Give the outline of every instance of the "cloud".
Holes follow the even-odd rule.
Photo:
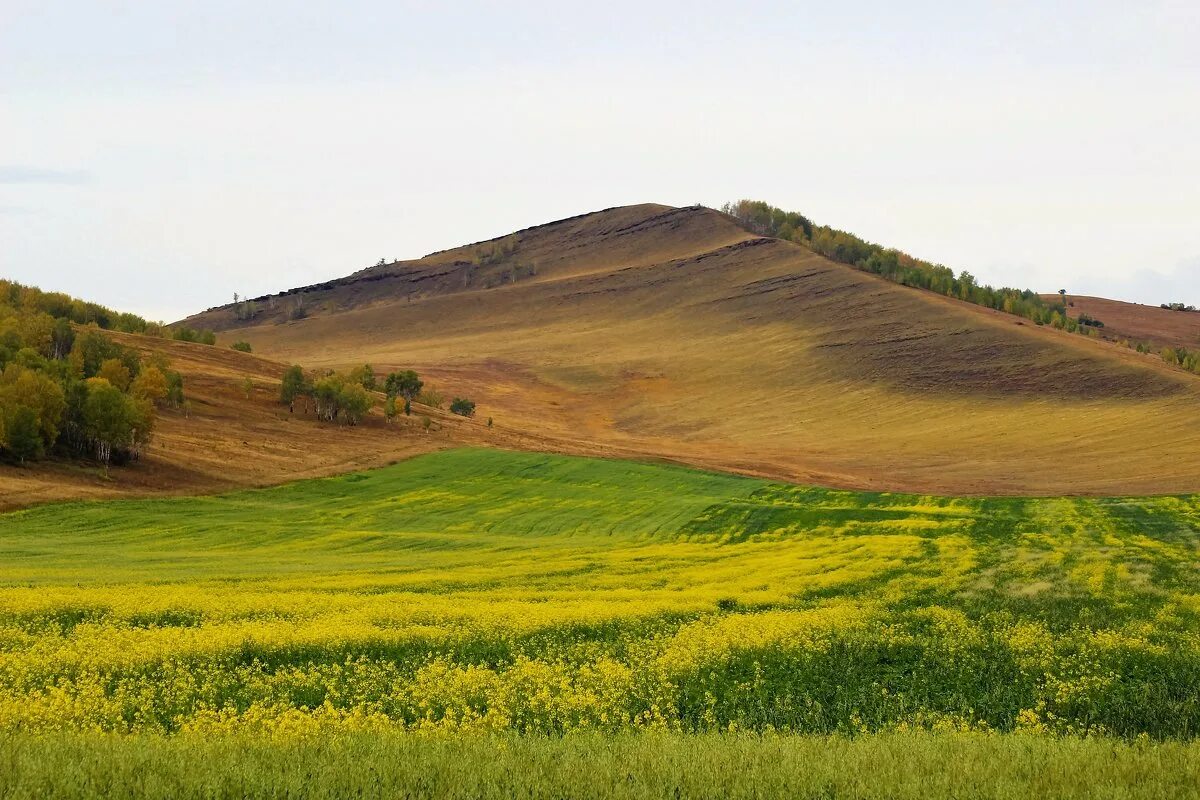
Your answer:
[[[0,184],[38,184],[61,185],[80,185],[90,181],[90,175],[82,170],[72,170],[50,169],[17,165],[0,165]]]

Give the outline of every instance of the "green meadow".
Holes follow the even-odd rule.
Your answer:
[[[885,733],[869,736],[751,736],[742,734],[580,733],[557,737],[507,735],[427,737],[387,732],[316,738],[66,735],[0,739],[0,796],[14,800],[40,800],[44,797],[171,800],[208,800],[212,798],[410,798],[414,800],[482,800],[588,798],[646,800],[681,797],[714,800],[764,798],[890,800],[1077,798],[1081,800],[1185,800],[1200,797],[1200,746],[1194,743],[1128,743],[1099,738],[1056,738],[948,733]]]
[[[1054,778],[1040,794],[1060,796],[1174,796],[1195,785],[1195,737],[1200,725],[1200,497],[1085,499],[946,498],[813,489],[666,466],[465,448],[428,455],[371,472],[211,497],[58,504],[0,515],[0,796],[29,797],[80,787],[79,796],[206,796],[272,795],[266,787],[309,787],[315,797],[366,787],[362,763],[395,796],[507,796],[526,783],[529,796],[754,796],[757,787],[804,797],[1026,796],[1044,770]],[[943,770],[951,752],[978,759],[956,784]],[[627,760],[629,781],[612,781]]]

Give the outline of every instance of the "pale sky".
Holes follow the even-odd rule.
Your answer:
[[[233,292],[255,295],[337,277],[385,258],[410,258],[585,211],[638,202],[717,205],[741,197],[754,197],[998,284],[1151,302],[1200,302],[1200,8],[1188,2],[930,3],[494,2],[110,2],[0,1],[0,274],[168,321],[231,299]]]

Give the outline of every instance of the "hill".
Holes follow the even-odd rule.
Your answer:
[[[24,468],[0,464],[0,511],[53,500],[167,494],[189,494],[245,486],[257,486],[387,464],[404,457],[463,442],[486,440],[490,437],[471,433],[483,427],[434,409],[420,409],[438,420],[431,433],[418,427],[414,417],[388,427],[377,413],[355,427],[324,425],[301,413],[292,415],[277,402],[283,365],[233,350],[107,330],[106,335],[143,353],[163,353],[183,376],[188,409],[163,410],[158,416],[155,433],[139,461],[112,470],[107,477],[95,465],[52,458]],[[253,388],[247,396],[244,383],[249,378]]]
[[[1155,350],[1163,346],[1200,349],[1200,312],[1177,311],[1163,308],[1096,297],[1069,295],[1068,315],[1077,319],[1081,313],[1105,323],[1100,332],[1101,336],[1111,340],[1124,339],[1133,342],[1143,342],[1153,346]],[[1055,301],[1059,299],[1058,295],[1042,295],[1046,299]]]
[[[1176,492],[1200,490],[1200,431],[1191,423],[1200,404],[1200,381],[1149,356],[895,283],[826,259],[801,244],[749,234],[730,217],[708,209],[644,205],[605,210],[410,261],[379,265],[340,279],[198,314],[186,324],[219,330],[223,341],[246,339],[269,358],[316,367],[369,362],[379,371],[408,366],[471,395],[502,430],[538,435],[537,448],[575,452],[580,448],[677,460],[701,466],[825,485],[956,494],[1098,494]]]

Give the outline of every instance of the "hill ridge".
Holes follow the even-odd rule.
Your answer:
[[[664,205],[651,203],[612,206],[602,209],[570,216],[530,226],[502,235],[454,247],[431,252],[423,256],[420,260],[424,260],[458,250],[501,241],[512,236],[517,236],[600,215],[623,209],[629,209],[643,207],[655,207],[675,211],[680,209]]]
[[[438,251],[420,259],[403,260],[373,265],[339,277],[211,308],[182,320],[182,324],[222,331],[263,316],[263,320],[286,321],[289,309],[278,304],[305,297],[376,283],[393,287],[391,295],[343,296],[337,300],[342,311],[360,302],[402,301],[430,294],[457,294],[466,289],[488,289],[533,278],[542,281],[588,272],[587,267],[556,275],[552,262],[570,254],[572,247],[594,250],[598,246],[620,252],[622,243],[661,225],[675,232],[689,225],[709,238],[670,256],[679,258],[708,251],[705,240],[715,248],[731,242],[763,238],[746,231],[719,212],[699,206],[675,208],[654,204],[640,204],[616,207],[560,219],[476,243]],[[671,257],[652,258],[640,253],[630,253],[630,266],[658,263]],[[480,246],[512,241],[514,251],[481,253]],[[610,270],[619,256],[595,258],[597,271]],[[565,235],[546,243],[545,238],[558,232]],[[255,308],[252,314],[240,313],[249,303]],[[714,228],[713,219],[720,219],[721,231]],[[527,257],[530,247],[536,252]]]

